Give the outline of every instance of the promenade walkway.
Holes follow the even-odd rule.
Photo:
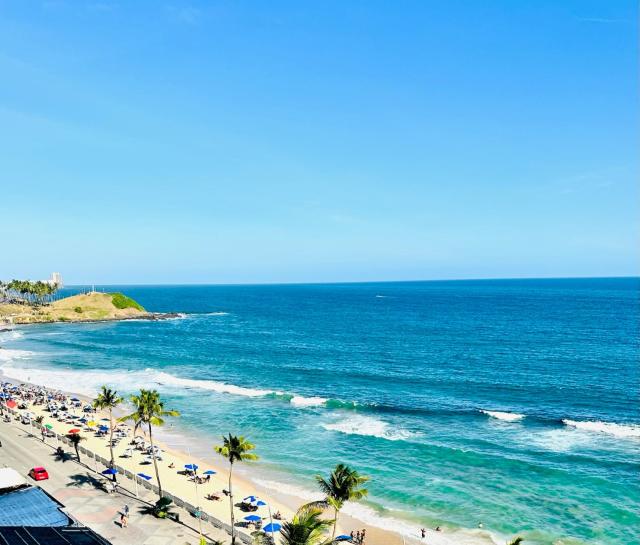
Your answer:
[[[164,519],[158,519],[145,512],[157,498],[152,492],[140,489],[141,498],[136,498],[132,490],[124,489],[122,485],[131,487],[131,483],[123,482],[116,493],[107,494],[103,487],[104,478],[88,467],[71,460],[64,462],[58,461],[51,446],[43,444],[39,438],[32,435],[24,428],[15,422],[7,423],[0,421],[0,467],[10,466],[25,476],[33,466],[43,465],[51,475],[49,480],[37,483],[45,490],[66,506],[66,512],[81,523],[89,527],[116,545],[197,545],[199,541],[198,521],[182,509],[174,509],[180,516],[180,523]],[[230,538],[225,532],[203,523],[203,533],[208,543],[218,539],[229,544]],[[120,528],[119,514],[126,503],[130,509],[129,528]]]

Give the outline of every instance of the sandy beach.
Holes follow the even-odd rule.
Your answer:
[[[223,460],[215,454],[211,445],[211,458],[205,459],[175,449],[161,439],[157,440],[154,432],[154,444],[163,451],[158,465],[163,491],[189,504],[200,507],[201,511],[229,525],[229,499],[223,492],[228,486],[228,470]],[[244,525],[244,517],[257,514],[263,519],[261,524],[266,525],[271,521],[270,514],[280,513],[282,520],[290,520],[300,503],[292,496],[270,493],[234,472],[233,484],[234,500],[236,504],[247,496],[257,496],[267,504],[256,512],[246,512],[235,506],[236,527],[247,536],[255,530],[255,526],[238,527],[238,522]],[[143,473],[153,478],[148,483],[157,484],[153,464],[145,460],[149,457],[140,450],[132,449],[132,457],[123,457],[125,451],[132,448],[133,426],[115,423],[128,434],[114,446],[115,465],[134,474]],[[342,514],[339,522],[337,535],[366,528],[366,545],[393,545],[403,543],[403,538],[398,534],[371,526]],[[104,470],[105,466],[83,453],[84,449],[108,460],[110,456],[107,436],[98,436],[94,431],[95,427],[84,426],[79,434],[85,439],[80,444],[82,462],[99,473]],[[45,406],[26,402],[27,408],[22,410],[14,409],[17,415],[26,412],[43,417],[42,426],[51,426],[50,431],[63,436],[76,426],[53,418]],[[197,473],[202,476],[204,471],[211,470],[215,472],[205,484],[197,484],[183,473],[186,464],[198,465]],[[108,414],[99,411],[88,416],[89,421],[94,420],[99,424],[108,425]],[[56,437],[45,437],[45,442],[53,447],[59,444],[69,453],[75,454],[72,447],[60,443]],[[123,475],[118,475],[119,480],[130,490],[135,491],[135,483]],[[78,398],[84,406],[92,401],[85,396],[65,391],[66,396]],[[67,411],[79,417],[83,415],[81,407]],[[219,500],[205,499],[210,495],[219,496]],[[142,488],[144,480],[139,478],[137,487]],[[124,414],[124,410],[119,410],[114,419]],[[0,376],[3,382],[17,383]],[[139,430],[135,436],[142,435],[148,440],[147,436]],[[250,471],[249,463],[242,469]],[[38,430],[32,429],[37,436]],[[174,425],[180,422],[177,418]]]

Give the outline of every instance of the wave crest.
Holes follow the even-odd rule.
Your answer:
[[[514,422],[519,421],[525,418],[524,414],[515,413],[500,411],[492,411],[480,409],[480,412],[490,417],[509,422]]]
[[[330,423],[326,423],[320,424],[324,429],[330,431],[334,431],[350,435],[359,435],[376,437],[392,441],[407,440],[418,436],[418,433],[396,427],[392,427],[389,423],[370,416],[355,414]]]
[[[622,424],[599,421],[578,421],[567,419],[563,419],[562,422],[567,426],[586,431],[596,433],[601,433],[614,436],[619,438],[634,439],[640,439],[640,425],[628,424]]]

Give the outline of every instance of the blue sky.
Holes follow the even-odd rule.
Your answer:
[[[276,2],[215,1],[199,2],[50,1],[0,0],[0,225],[4,234],[0,256],[0,278],[47,276],[51,270],[61,270],[68,283],[297,282],[449,278],[638,275],[640,267],[637,15],[636,1],[368,1]]]

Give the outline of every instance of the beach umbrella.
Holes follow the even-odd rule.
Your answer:
[[[251,495],[244,498],[243,501],[248,502],[255,502],[258,498],[254,497],[256,496]]]
[[[143,473],[139,473],[136,475],[148,481],[152,479],[152,477],[147,475]]]
[[[104,475],[113,475],[117,473],[117,469],[113,468],[107,468],[107,469],[101,472]]]
[[[81,430],[77,428],[74,428],[70,430],[69,429],[68,433],[71,434],[79,433]]]
[[[244,517],[244,520],[252,522],[256,522],[261,520],[261,517],[257,515],[251,515]]]
[[[280,531],[281,527],[281,524],[277,523],[270,523],[263,527],[263,531],[269,533]]]
[[[7,407],[12,408],[12,409],[16,407],[17,405],[17,404],[14,400],[10,400],[6,402]]]
[[[74,397],[70,399],[72,400],[70,401],[80,401],[78,398]]]
[[[50,430],[54,427],[50,424],[45,424],[44,427]]]
[[[87,426],[92,427],[97,425],[97,423],[96,422],[92,420],[92,421],[87,422]]]
[[[210,470],[208,470],[203,473],[205,475],[211,475],[216,474],[216,471]]]
[[[196,471],[198,468],[199,467],[195,464],[185,464],[184,466],[186,470]]]
[[[340,535],[335,538],[336,541],[346,541],[351,540],[351,536],[349,535]]]
[[[266,506],[267,504],[267,503],[261,500],[259,500],[253,503],[253,504],[258,507]]]

